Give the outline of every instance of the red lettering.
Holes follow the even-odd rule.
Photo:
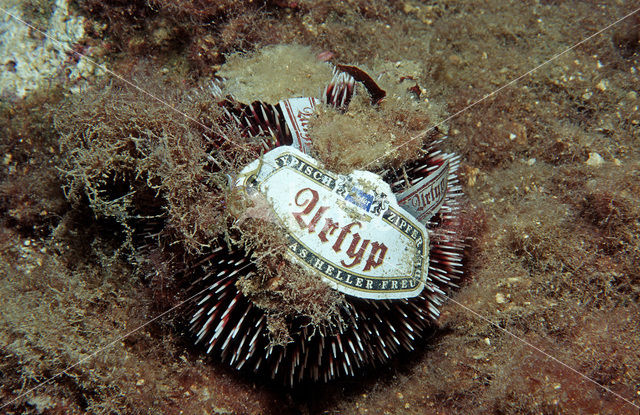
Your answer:
[[[332,248],[336,253],[341,251],[341,246],[343,242],[347,235],[351,233],[351,228],[356,225],[359,227],[361,226],[360,222],[353,222],[343,227],[337,239]]]
[[[315,207],[319,199],[318,192],[310,188],[304,188],[297,193],[295,197],[295,202],[297,206],[301,207],[306,206],[302,212],[292,212],[292,214],[301,227],[302,229],[307,228],[307,225],[301,217],[310,213]],[[311,193],[311,198],[303,202],[299,202],[299,199],[302,194],[307,192],[307,191]]]
[[[325,225],[321,231],[318,235],[319,239],[323,242],[328,242],[327,233],[331,236],[339,226],[339,223],[335,222],[330,218],[326,218],[325,221]]]
[[[315,231],[315,227],[321,218],[324,213],[329,207],[327,206],[321,206],[317,211],[313,218],[309,224],[308,227],[309,233],[313,233]]]
[[[364,239],[359,249],[356,253],[356,249],[361,239],[359,233],[353,234],[353,239],[349,247],[346,252],[349,258],[352,258],[353,260],[351,264],[347,264],[343,259],[341,262],[342,265],[348,268],[352,267],[360,263],[362,260],[364,253],[370,242],[367,238],[365,241]]]
[[[329,242],[329,238],[333,236],[339,228],[340,230],[331,248],[337,253],[341,252],[343,244],[348,235],[352,235],[352,240],[345,253],[349,259],[339,261],[344,267],[351,268],[361,263],[370,245],[370,251],[364,264],[363,272],[369,271],[382,265],[388,249],[383,243],[372,242],[368,239],[363,239],[359,233],[352,234],[353,230],[362,228],[363,224],[357,220],[342,227],[331,218],[325,218],[324,225],[318,235],[321,242]],[[330,206],[317,206],[320,198],[318,191],[308,187],[300,190],[295,194],[294,203],[303,210],[291,213],[302,229],[307,229],[309,233],[314,233],[323,217]],[[290,248],[303,258],[309,253],[304,249]],[[406,228],[408,224],[399,218],[391,218],[402,228]],[[319,259],[315,262],[317,267],[322,267],[325,263]],[[341,279],[339,272],[336,279]]]
[[[382,264],[385,256],[387,252],[387,248],[383,243],[373,242],[371,245],[371,251],[365,265],[364,270],[365,271],[375,268]],[[376,253],[378,256],[376,260]]]

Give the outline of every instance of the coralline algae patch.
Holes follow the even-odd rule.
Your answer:
[[[84,18],[70,14],[68,0],[56,0],[49,18],[46,22],[46,27],[39,27],[36,31],[17,19],[27,20],[20,2],[14,1],[3,2],[2,7],[6,12],[0,14],[0,74],[0,96],[13,96],[22,97],[41,86],[45,81],[60,73],[63,68],[67,70],[67,77],[71,80],[77,80],[103,71],[84,58],[76,59],[69,53],[70,49],[84,37]]]

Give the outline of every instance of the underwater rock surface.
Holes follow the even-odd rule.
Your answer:
[[[0,14],[0,74],[0,96],[16,96],[22,98],[28,93],[45,86],[47,81],[66,70],[64,76],[75,81],[104,71],[82,58],[73,61],[73,55],[69,53],[69,48],[75,48],[77,43],[85,36],[85,18],[69,13],[68,0],[55,0],[57,1],[28,2],[6,1],[0,4],[5,11]],[[29,27],[17,19],[33,25],[35,29]],[[37,21],[32,20],[37,16]]]

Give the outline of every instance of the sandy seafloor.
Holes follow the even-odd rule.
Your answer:
[[[0,112],[0,412],[10,414],[496,414],[638,414],[640,403],[640,12],[546,63],[538,66],[639,7],[634,1],[396,1],[388,3],[363,0],[244,3],[185,0],[168,2],[73,1],[69,13],[84,20],[82,40],[69,37],[69,44],[127,78],[141,65],[145,68],[136,79],[159,94],[170,94],[159,85],[167,80],[186,87],[211,77],[231,52],[258,50],[269,44],[297,43],[310,46],[314,52],[332,51],[336,61],[373,68],[385,63],[411,68],[422,97],[457,115],[445,123],[448,148],[461,154],[465,210],[471,237],[465,260],[465,277],[444,308],[433,335],[385,367],[358,377],[291,391],[216,364],[188,346],[188,339],[173,327],[171,313],[103,349],[107,345],[166,310],[151,282],[118,251],[123,238],[115,223],[105,223],[89,209],[87,200],[67,200],[61,188],[67,183],[68,154],[60,151],[61,130],[55,110],[109,76],[79,68],[77,59],[60,59],[58,70],[44,74],[45,78],[19,93],[15,83],[22,62],[8,55],[44,38],[33,30],[3,45]],[[46,28],[59,1],[0,1],[37,27]],[[469,109],[465,107],[522,75],[519,80]],[[65,373],[20,398],[13,399],[72,365]],[[117,124],[116,115],[102,122]]]

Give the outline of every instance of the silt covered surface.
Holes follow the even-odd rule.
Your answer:
[[[637,13],[476,104],[478,100],[630,12],[633,2],[376,2],[364,1],[332,2],[205,3],[193,2],[72,2],[71,13],[86,18],[84,40],[76,46],[189,116],[215,113],[215,107],[201,98],[183,98],[224,68],[232,53],[260,51],[273,44],[307,45],[310,57],[330,51],[336,62],[359,65],[376,77],[381,73],[406,101],[425,110],[410,118],[423,128],[444,121],[439,128],[449,134],[444,147],[461,155],[465,235],[469,235],[463,282],[443,309],[432,336],[421,342],[416,352],[398,357],[389,366],[325,385],[286,389],[263,379],[236,372],[212,361],[195,347],[180,322],[180,309],[161,315],[180,300],[166,254],[131,250],[139,222],[127,216],[133,206],[146,206],[149,218],[169,212],[172,234],[190,254],[199,250],[223,220],[214,213],[223,187],[218,178],[205,178],[193,125],[177,114],[113,79],[87,76],[81,89],[65,70],[24,97],[3,96],[0,185],[0,351],[0,401],[6,413],[323,413],[634,414],[637,408],[557,362],[563,363],[640,406],[640,207],[639,22]],[[24,17],[44,26],[53,7],[47,2],[25,2]],[[372,143],[352,132],[355,145],[340,147],[349,155],[370,151]],[[164,194],[161,206],[154,194],[130,194],[142,183]],[[66,369],[65,373],[13,403],[13,398]],[[282,61],[256,65],[256,70],[278,72]],[[266,85],[248,85],[259,96],[268,98]],[[341,136],[330,130],[325,136],[337,143]],[[314,81],[304,93],[315,94],[318,83]],[[208,207],[196,216],[190,206]]]

